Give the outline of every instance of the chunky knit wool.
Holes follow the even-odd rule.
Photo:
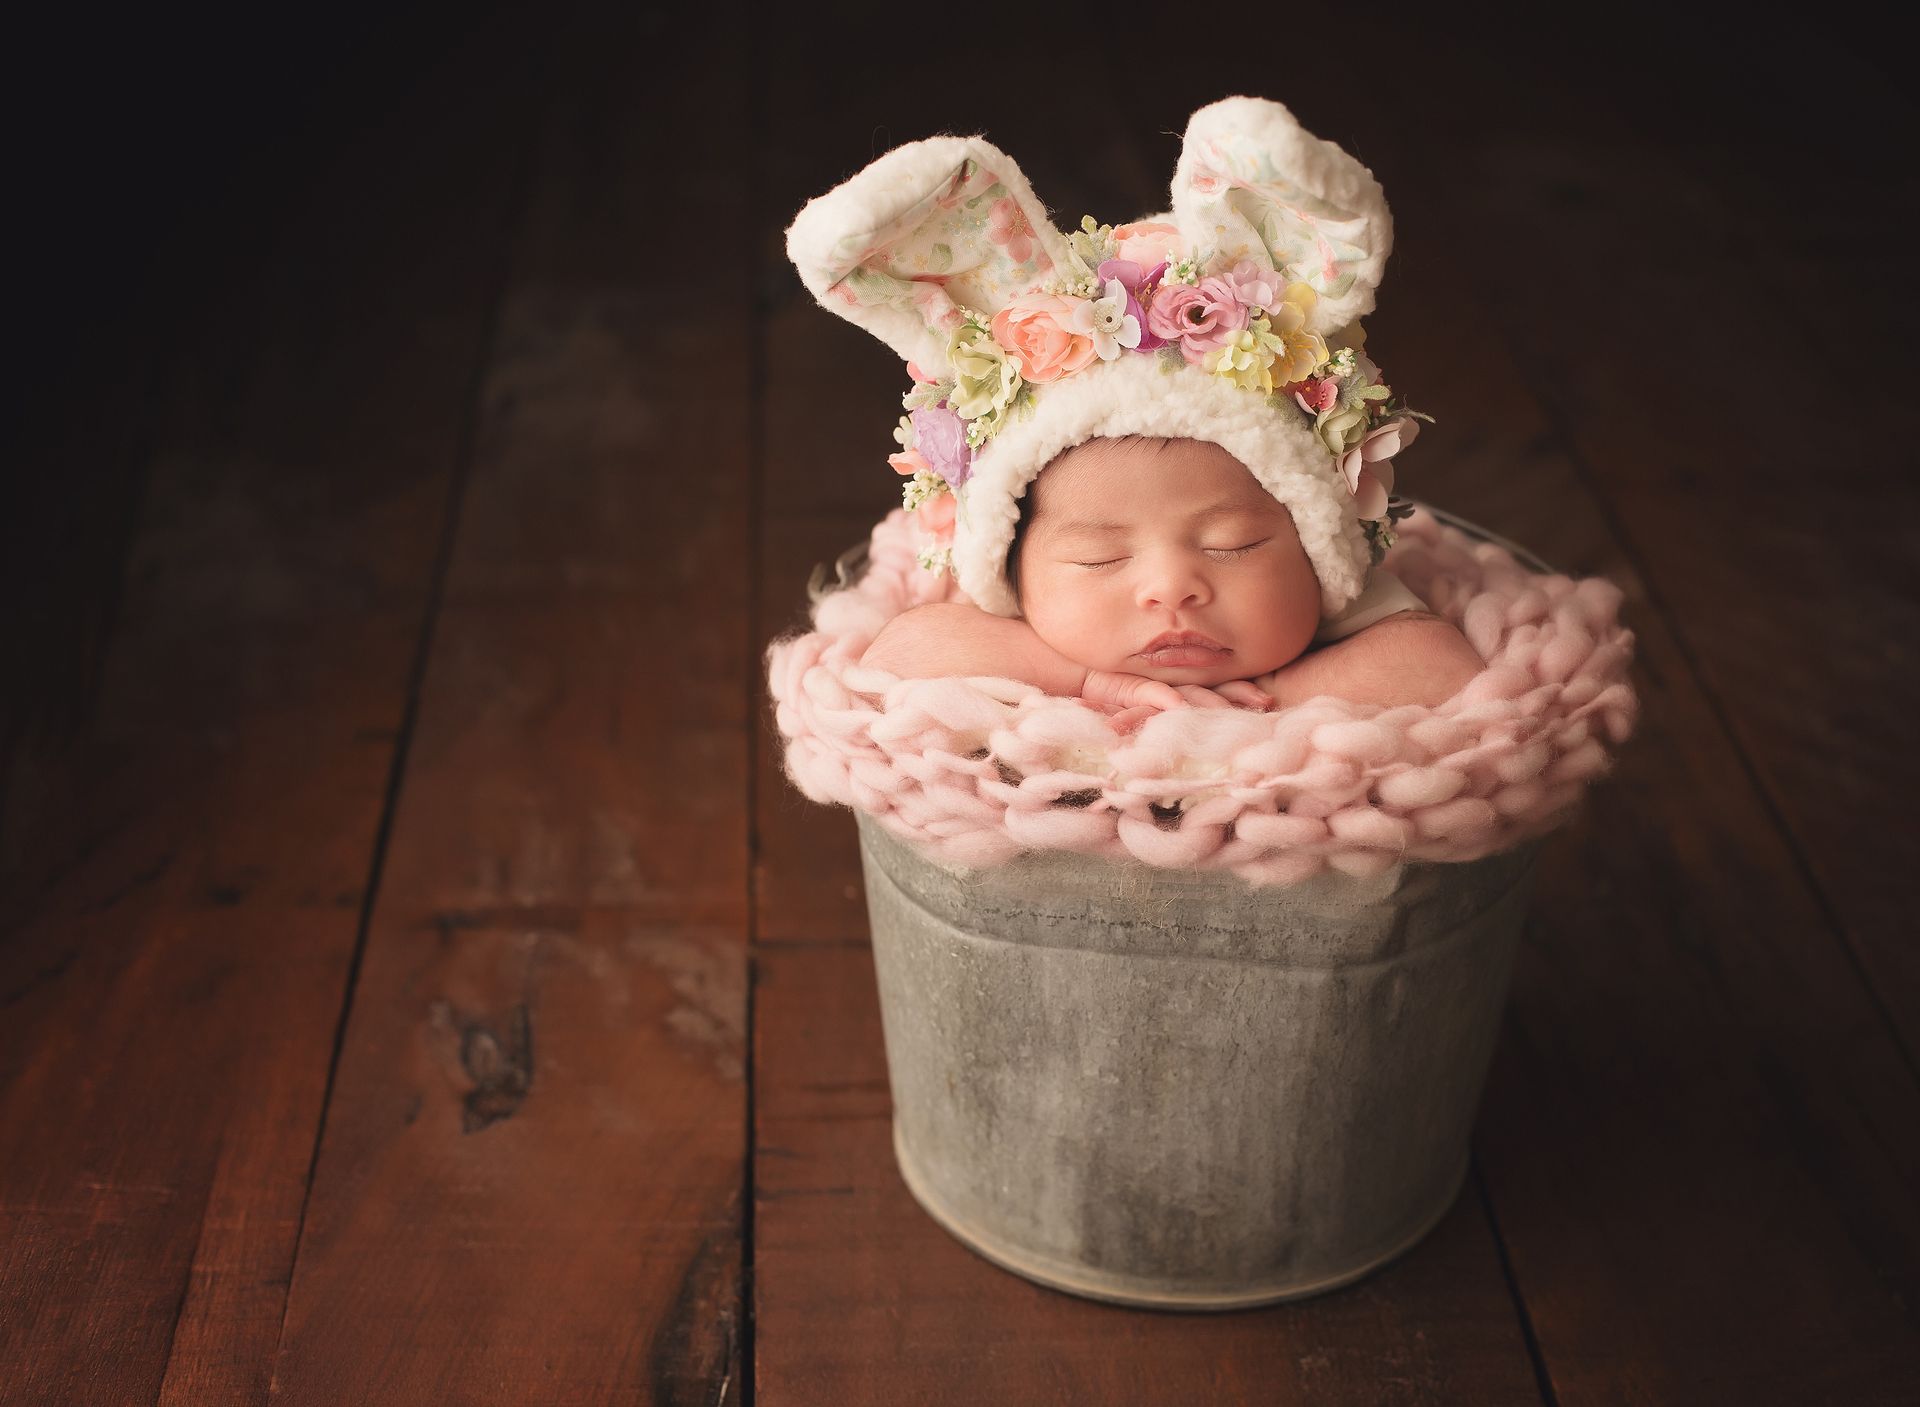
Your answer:
[[[1158,866],[1230,870],[1254,884],[1293,884],[1329,869],[1368,876],[1405,861],[1470,861],[1551,829],[1573,808],[1633,729],[1638,703],[1626,677],[1634,638],[1619,622],[1621,592],[1608,581],[1531,573],[1507,551],[1416,513],[1385,564],[1465,635],[1487,665],[1456,697],[1437,707],[1379,708],[1325,697],[1273,713],[1187,709],[1158,714],[1128,736],[1115,731],[1109,712],[1014,681],[982,678],[903,679],[858,663],[869,643],[891,617],[925,601],[964,599],[950,580],[918,570],[910,520],[897,510],[871,532],[868,569],[857,583],[817,601],[811,632],[774,643],[767,659],[789,777],[813,800],[857,807],[934,858],[959,867],[993,866],[1027,850],[1064,850]]]

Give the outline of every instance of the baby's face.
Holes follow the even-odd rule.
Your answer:
[[[1078,664],[1180,684],[1210,685],[1265,674],[1295,659],[1309,644],[1319,621],[1320,589],[1288,513],[1232,454],[1208,441],[1092,439],[1052,462],[1028,489],[1034,497],[1019,562],[1022,614],[1045,643]]]

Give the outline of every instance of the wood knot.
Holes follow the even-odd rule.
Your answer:
[[[511,1009],[503,1032],[497,1032],[482,1021],[457,1018],[460,1064],[474,1086],[463,1099],[463,1132],[472,1133],[515,1115],[529,1092],[533,1071],[530,1015],[524,1002]]]

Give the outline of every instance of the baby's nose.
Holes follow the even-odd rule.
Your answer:
[[[1138,593],[1138,604],[1144,607],[1177,609],[1186,606],[1203,604],[1210,598],[1210,589],[1204,574],[1187,563],[1176,560],[1151,566],[1142,578]]]

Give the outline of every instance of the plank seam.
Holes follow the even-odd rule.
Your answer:
[[[1477,1148],[1471,1156],[1471,1177],[1492,1237],[1502,1276],[1513,1301],[1515,1313],[1544,1407],[1559,1407],[1557,1395],[1533,1322],[1509,1255],[1505,1238],[1501,1232]]]

